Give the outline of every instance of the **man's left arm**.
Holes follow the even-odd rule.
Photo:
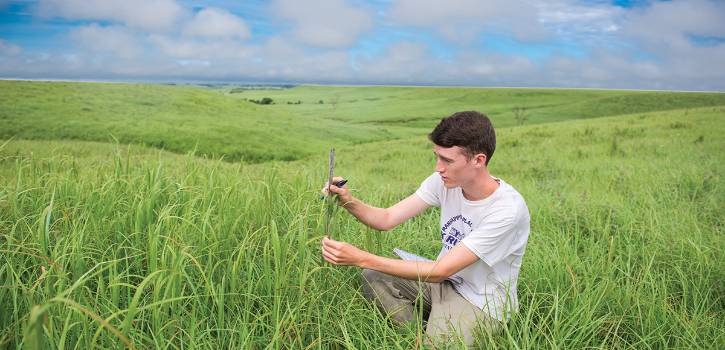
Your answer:
[[[328,262],[338,265],[350,265],[373,270],[411,280],[420,280],[428,282],[439,283],[480,259],[466,246],[459,243],[444,255],[440,260],[431,262],[409,261],[378,256],[358,248],[349,243],[337,241],[324,237],[322,243],[323,256]]]

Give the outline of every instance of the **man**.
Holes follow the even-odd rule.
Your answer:
[[[414,194],[389,208],[378,208],[368,205],[353,197],[345,187],[330,186],[330,191],[338,196],[338,203],[363,223],[372,228],[387,231],[432,206],[441,206],[441,237],[443,246],[436,261],[426,262],[392,259],[371,254],[348,243],[322,238],[322,252],[325,260],[338,265],[353,265],[363,268],[363,292],[368,299],[373,300],[382,311],[399,323],[415,321],[416,300],[422,300],[424,314],[428,315],[426,332],[432,339],[458,332],[468,345],[472,344],[474,327],[482,326],[495,333],[518,307],[516,289],[518,276],[530,228],[529,211],[521,195],[510,185],[490,175],[487,166],[495,150],[495,131],[487,116],[474,111],[456,113],[442,120],[429,136],[437,159],[435,172],[425,180]],[[457,283],[448,278],[455,274],[459,279]]]

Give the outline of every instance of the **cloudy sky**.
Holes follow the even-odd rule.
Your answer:
[[[0,0],[0,78],[178,81],[290,82],[299,83],[464,85],[481,86],[528,86],[698,90],[725,91],[725,0],[656,1],[540,0],[383,0],[367,1],[345,0],[198,1],[176,0],[44,0],[34,1]]]

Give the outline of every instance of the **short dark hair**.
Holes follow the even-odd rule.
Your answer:
[[[465,150],[465,154],[469,159],[479,153],[486,154],[486,166],[494,154],[496,143],[496,138],[494,128],[489,118],[485,115],[476,111],[464,111],[455,113],[448,117],[442,119],[432,132],[428,136],[431,141],[439,146],[449,148],[457,145]]]

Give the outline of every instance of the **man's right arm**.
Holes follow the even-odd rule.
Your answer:
[[[349,193],[349,189],[344,187],[340,188],[331,184],[330,191],[338,195],[338,203],[365,225],[377,230],[386,231],[391,230],[403,222],[427,209],[430,205],[425,202],[415,194],[410,196],[389,208],[379,208],[371,206],[354,197]],[[335,178],[332,182],[338,182],[343,178]]]

